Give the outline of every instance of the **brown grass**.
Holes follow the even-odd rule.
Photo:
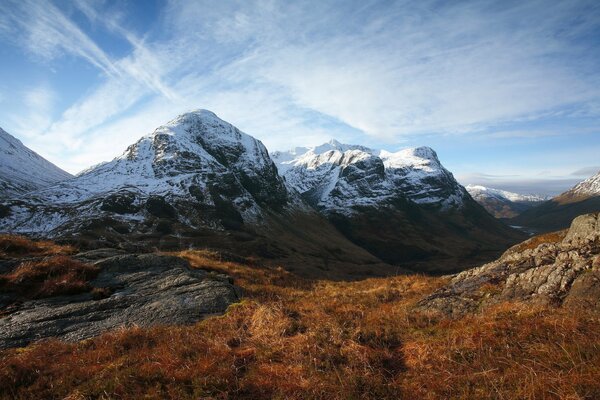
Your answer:
[[[600,399],[600,318],[590,310],[560,310],[528,307],[517,304],[502,304],[479,315],[450,320],[410,311],[416,301],[444,284],[444,278],[409,276],[351,282],[304,281],[280,269],[268,269],[220,261],[213,253],[188,251],[181,254],[195,266],[230,274],[245,291],[247,299],[229,308],[225,315],[208,319],[194,326],[119,330],[76,344],[48,341],[23,349],[6,350],[0,353],[0,396],[5,398],[178,399],[262,399],[561,399]]]
[[[64,254],[72,254],[75,250],[72,246],[64,245],[59,245],[50,241],[34,241],[22,236],[14,235],[0,234],[0,258],[30,256],[40,256]]]
[[[99,271],[97,267],[90,266],[63,255],[57,255],[34,261],[25,261],[20,264],[11,272],[0,276],[0,288],[4,291],[17,293],[21,298],[32,299],[85,292],[90,290],[89,280],[94,278]]]
[[[540,245],[546,243],[557,243],[562,241],[567,234],[567,230],[562,230],[560,231],[552,232],[535,236],[511,248],[511,251],[517,252],[521,252],[528,249],[534,249]]]

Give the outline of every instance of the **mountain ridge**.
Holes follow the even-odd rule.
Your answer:
[[[21,195],[28,192],[48,186],[56,182],[72,178],[72,175],[61,169],[24,145],[21,141],[0,128],[0,198],[7,198]]]

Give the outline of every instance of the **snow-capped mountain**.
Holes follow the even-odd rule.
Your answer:
[[[499,189],[491,188],[479,185],[467,185],[466,188],[469,193],[475,200],[487,198],[491,198],[504,199],[513,202],[539,202],[548,200],[550,197],[533,194],[520,194]]]
[[[73,178],[0,204],[0,231],[83,241],[87,247],[110,246],[158,246],[176,248],[189,245],[229,249],[276,258],[285,258],[298,265],[298,271],[307,275],[307,264],[311,265],[316,274],[351,275],[363,268],[377,274],[373,268],[392,268],[379,260],[419,269],[414,260],[440,259],[439,266],[428,261],[429,270],[445,270],[469,267],[459,259],[475,251],[483,255],[489,251],[496,252],[520,238],[485,212],[442,165],[433,150],[425,147],[390,153],[333,141],[321,146],[274,154],[275,164],[263,144],[206,110],[197,110],[180,116],[143,137],[114,160],[95,166]]]
[[[0,128],[0,198],[14,197],[22,194],[48,186],[56,182],[71,178],[72,176],[22,144],[22,142]]]
[[[502,190],[487,187],[479,185],[467,185],[466,189],[476,202],[482,205],[488,212],[498,218],[511,218],[536,205],[549,199],[548,197],[534,194],[520,194]]]
[[[101,164],[83,172],[75,178],[32,193],[24,201],[12,202],[9,215],[0,222],[0,228],[17,232],[38,232],[53,235],[72,225],[103,215],[118,215],[120,220],[140,221],[150,217],[172,217],[191,226],[225,227],[258,221],[263,207],[280,209],[288,203],[288,193],[285,185],[263,144],[206,110],[199,110],[180,116],[145,136],[112,161]]]
[[[438,258],[447,260],[439,267],[448,270],[457,267],[447,258],[460,258],[477,249],[481,252],[492,251],[519,239],[513,231],[496,220],[474,201],[467,192],[443,166],[434,150],[427,147],[410,148],[394,152],[371,149],[363,146],[343,144],[334,140],[319,146],[296,148],[290,151],[272,153],[272,157],[285,181],[298,191],[305,200],[324,215],[348,238],[384,260],[393,263]]]
[[[382,206],[391,202],[400,197],[418,204],[436,205],[443,209],[461,206],[466,193],[449,171],[442,166],[435,152],[427,147],[411,148],[392,153],[382,150],[374,150],[362,146],[342,144],[334,139],[324,145],[308,148],[297,148],[287,152],[272,152],[272,158],[276,163],[280,174],[313,205],[324,212],[332,212],[351,214],[358,208],[366,206]]]
[[[364,273],[388,274],[391,267],[351,242],[301,199],[298,193],[288,188],[262,143],[206,110],[199,110],[181,115],[130,145],[120,157],[91,168],[71,179],[0,204],[0,232],[20,233],[76,241],[79,247],[95,248],[116,246],[136,251],[150,248],[181,249],[190,246],[225,250],[284,261],[286,267],[301,274],[339,277]]]
[[[578,184],[568,191],[558,196],[560,198],[574,200],[580,200],[596,196],[600,196],[600,170],[598,173],[583,181]]]

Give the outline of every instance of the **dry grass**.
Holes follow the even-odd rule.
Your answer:
[[[190,251],[182,253],[194,266],[229,273],[246,292],[246,300],[231,307],[225,315],[208,319],[194,326],[146,329],[136,328],[112,332],[78,344],[48,341],[23,349],[6,350],[0,353],[0,396],[4,398],[181,399],[229,399],[233,398],[318,399],[595,399],[600,397],[600,322],[598,314],[585,310],[572,311],[525,307],[518,304],[503,304],[482,314],[455,320],[447,320],[412,312],[411,307],[416,301],[444,284],[444,279],[419,276],[372,279],[356,282],[305,281],[279,269],[268,269],[222,261],[212,253]]]
[[[21,263],[11,272],[0,276],[0,290],[17,293],[23,299],[32,299],[85,292],[91,289],[89,283],[99,272],[98,267],[90,266],[63,255],[57,255],[34,261],[25,261]]]
[[[17,257],[29,256],[27,257],[66,254],[72,254],[75,250],[72,246],[64,245],[59,245],[50,241],[33,241],[23,236],[0,234],[0,258]]]
[[[535,249],[540,245],[546,243],[554,243],[561,242],[567,234],[567,230],[562,230],[560,231],[552,232],[535,236],[513,247],[511,251],[517,252],[521,252],[528,249]]]

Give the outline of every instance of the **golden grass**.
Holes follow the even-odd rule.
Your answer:
[[[528,249],[535,249],[540,245],[546,243],[557,243],[562,241],[566,235],[567,230],[562,230],[560,231],[552,232],[535,236],[513,247],[512,250],[516,252],[521,252]]]
[[[21,263],[11,272],[0,276],[0,288],[4,291],[16,292],[21,298],[32,299],[84,292],[90,290],[89,280],[93,279],[100,270],[96,267],[87,265],[64,255],[57,255],[34,261],[25,261]]]
[[[246,300],[230,307],[225,315],[207,319],[193,326],[119,330],[76,344],[46,341],[27,348],[0,351],[0,396],[4,398],[137,399],[259,399],[264,398],[289,399],[600,399],[600,316],[592,311],[534,308],[517,304],[501,304],[480,314],[452,320],[410,311],[416,302],[445,283],[445,279],[421,276],[404,276],[349,282],[307,281],[279,269],[262,268],[252,263],[246,265],[220,261],[218,255],[207,252],[187,251],[180,254],[196,267],[229,273],[245,291]]]
[[[66,254],[71,254],[76,250],[72,246],[66,245],[59,245],[50,241],[33,241],[23,236],[3,234],[0,234],[0,257],[5,258],[5,257],[40,256]]]

